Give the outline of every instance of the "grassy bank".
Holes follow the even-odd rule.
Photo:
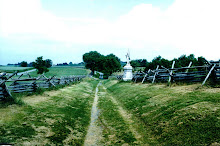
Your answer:
[[[114,104],[111,98],[111,95],[107,93],[103,87],[104,86],[100,86],[99,89],[100,90],[99,95],[99,104],[98,106],[100,110],[99,117],[99,124],[102,128],[103,129],[102,132],[103,138],[101,142],[104,145],[113,145],[132,144],[137,144],[136,140],[134,136],[130,130],[126,122],[120,114],[118,106]]]
[[[133,115],[142,122],[139,124],[144,124],[145,129],[142,129],[142,132],[148,133],[148,139],[151,140],[154,144],[167,145],[208,145],[216,142],[220,144],[220,119],[219,121],[220,114],[219,110],[220,106],[219,100],[220,94],[220,88],[209,88],[205,87],[201,88],[197,88],[201,85],[193,84],[195,85],[177,86],[169,87],[165,85],[135,84],[122,82],[118,83],[115,81],[106,81],[105,85],[107,88],[109,93],[121,104],[123,108]]]
[[[7,143],[21,145],[50,145],[54,144],[61,145],[82,145],[84,141],[88,125],[89,125],[90,119],[91,106],[93,101],[94,95],[94,90],[98,82],[93,80],[88,80],[79,84],[70,86],[65,88],[54,91],[49,91],[45,92],[41,95],[25,96],[21,98],[24,104],[20,105],[15,104],[0,107],[0,143]]]

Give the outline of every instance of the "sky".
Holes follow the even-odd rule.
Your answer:
[[[90,51],[97,51],[104,55],[112,53],[119,57],[123,61],[127,60],[125,56],[128,50],[130,51],[131,59],[146,59],[149,61],[160,54],[163,58],[170,59],[176,58],[184,54],[188,55],[193,54],[197,57],[202,56],[209,60],[220,60],[220,0],[79,0],[0,0],[0,64],[5,65],[9,63],[17,63],[23,61],[31,62],[41,55],[45,59],[51,59],[54,64],[66,62],[70,62],[77,63],[82,62],[82,55]]]

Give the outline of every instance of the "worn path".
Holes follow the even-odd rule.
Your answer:
[[[102,145],[101,143],[104,138],[102,134],[102,127],[99,126],[98,122],[100,109],[98,109],[98,104],[99,100],[102,96],[99,97],[99,94],[103,94],[101,95],[107,94],[108,96],[108,97],[117,108],[118,112],[126,124],[127,126],[128,124],[129,131],[131,131],[136,140],[136,144],[143,144],[143,137],[144,139],[143,133],[139,133],[140,128],[144,128],[142,127],[138,127],[137,123],[136,125],[137,119],[134,119],[134,116],[127,112],[117,100],[109,93],[107,91],[106,87],[103,86],[101,82],[97,85],[96,89],[95,96],[92,108],[91,115],[91,120],[87,133],[84,144],[85,146],[90,145]],[[105,89],[99,92],[99,88]]]
[[[130,131],[131,131],[133,135],[137,141],[137,144],[143,144],[143,139],[144,137],[141,132],[140,134],[138,131],[139,131],[138,129],[144,128],[139,126],[141,125],[138,124],[136,124],[141,122],[136,120],[138,119],[134,119],[134,116],[126,111],[126,109],[124,109],[120,103],[112,96],[110,95],[112,94],[108,93],[109,96],[108,96],[115,105],[117,106],[118,110],[119,113],[128,126]],[[107,92],[107,88],[105,87],[103,87],[104,91]],[[147,145],[146,142],[145,145]]]
[[[101,84],[101,83],[100,81],[96,88],[95,96],[92,108],[91,115],[91,120],[87,133],[84,144],[85,146],[90,145],[98,145],[98,142],[99,144],[101,137],[102,139],[101,127],[97,125],[98,119],[99,110],[97,106],[98,104],[98,98],[99,100],[98,92],[98,88]]]

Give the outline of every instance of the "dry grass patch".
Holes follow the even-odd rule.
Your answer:
[[[24,110],[24,108],[20,106],[13,104],[14,105],[9,105],[9,106],[5,108],[1,108],[0,111],[0,123],[5,123],[13,121],[15,121],[18,117],[23,115],[24,114],[25,114],[23,110]]]

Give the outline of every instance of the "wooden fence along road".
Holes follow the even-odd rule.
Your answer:
[[[29,78],[20,78],[25,74],[22,74],[16,79],[11,78],[18,73],[16,72],[12,74],[11,73],[8,77],[6,73],[1,73],[0,76],[0,99],[2,98],[6,98],[10,96],[11,96],[11,92],[18,93],[24,92],[28,92],[30,93],[34,92],[39,88],[48,88],[53,86],[70,84],[71,83],[80,81],[87,76],[83,75],[75,76],[73,76],[57,78],[55,76],[48,78],[44,75],[43,74],[35,78],[31,77],[28,73]],[[5,82],[9,82],[10,84],[8,87]]]
[[[202,84],[203,86],[206,82],[208,78],[213,78],[211,79],[215,82],[219,82],[220,80],[220,61],[207,62],[208,64],[204,66],[195,66],[191,67],[192,63],[191,61],[188,67],[174,68],[175,64],[175,60],[172,65],[172,68],[167,69],[167,68],[158,65],[156,69],[154,70],[150,70],[149,68],[148,72],[144,73],[145,72],[138,72],[134,74],[133,79],[134,82],[141,82],[143,83],[147,81],[152,83],[157,82],[202,82]],[[115,77],[119,80],[122,80],[122,75],[120,75],[118,76]]]

